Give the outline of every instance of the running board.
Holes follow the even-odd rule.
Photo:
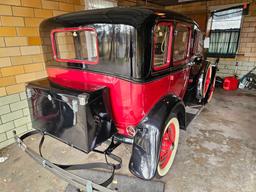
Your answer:
[[[199,114],[200,114],[204,107],[204,105],[192,105],[190,106],[186,106],[185,111],[186,109],[186,126],[188,127],[191,122],[195,119],[196,119]]]

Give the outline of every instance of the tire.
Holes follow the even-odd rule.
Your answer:
[[[176,116],[175,115],[171,115],[171,116],[166,124],[161,140],[160,150],[159,155],[159,159],[157,169],[156,177],[159,178],[160,178],[166,175],[169,171],[174,161],[174,157],[175,158],[178,146],[179,138],[180,127],[179,122]],[[173,133],[174,133],[174,135],[170,134]]]

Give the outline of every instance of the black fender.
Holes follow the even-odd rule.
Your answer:
[[[155,175],[158,163],[159,153],[162,134],[164,130],[166,122],[170,114],[175,114],[179,120],[181,128],[185,128],[185,124],[186,120],[184,103],[177,97],[173,95],[168,95],[159,100],[151,110],[148,115],[144,117],[137,127],[136,132],[134,139],[132,153],[130,160],[129,167],[130,172],[136,176],[143,179],[148,180],[152,179]]]

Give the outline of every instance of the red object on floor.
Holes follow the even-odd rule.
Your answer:
[[[226,77],[224,78],[223,89],[226,90],[237,90],[239,81],[235,76],[228,76],[230,77]]]

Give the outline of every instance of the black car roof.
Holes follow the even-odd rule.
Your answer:
[[[107,23],[126,24],[131,25],[137,28],[144,24],[151,23],[159,19],[163,19],[176,20],[192,23],[198,25],[193,20],[181,14],[172,11],[140,7],[132,7],[128,8],[122,7],[116,7],[112,8],[101,9],[91,10],[86,10],[77,12],[69,13],[49,19],[53,22],[65,24],[70,25],[77,25],[75,26],[82,25],[92,23]]]

